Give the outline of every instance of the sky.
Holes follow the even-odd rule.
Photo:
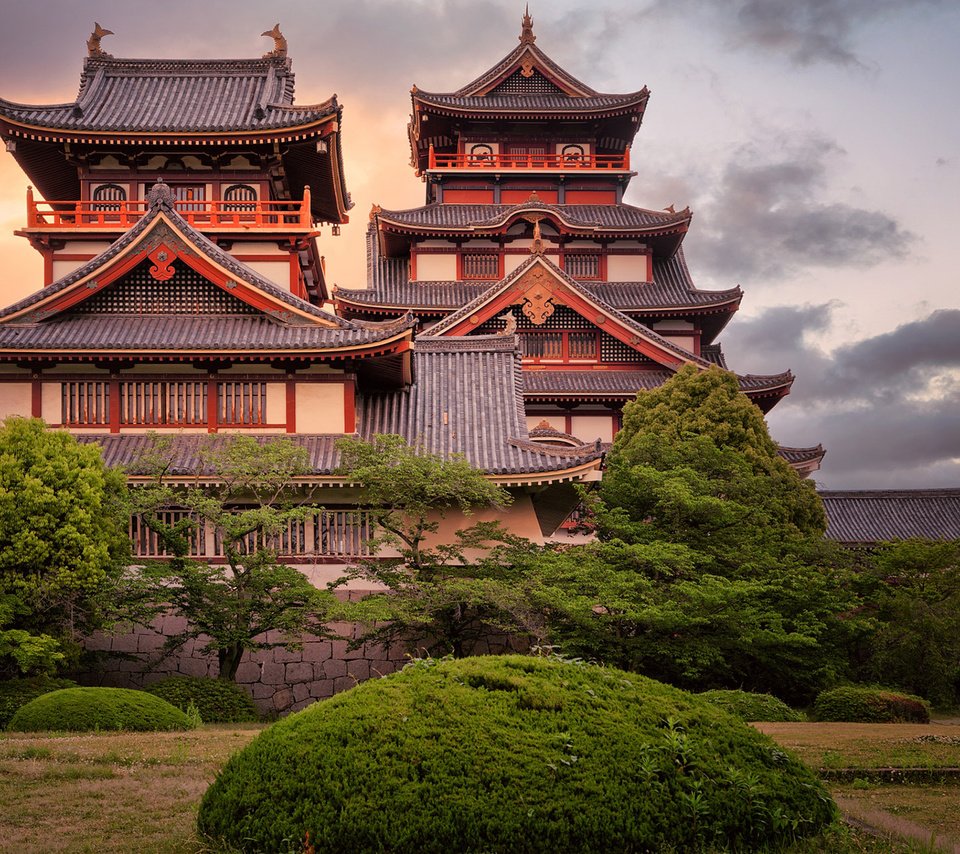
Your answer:
[[[767,416],[772,435],[784,445],[828,448],[817,482],[826,489],[960,487],[960,237],[960,113],[955,102],[960,75],[960,4],[952,0],[534,0],[531,6],[538,48],[599,92],[630,92],[647,85],[653,92],[631,156],[636,173],[624,201],[653,209],[690,206],[695,216],[684,246],[696,284],[709,290],[743,286],[744,303],[721,337],[730,367],[741,373],[776,373],[789,367],[797,376],[792,393]],[[363,236],[372,203],[394,210],[423,204],[424,186],[411,170],[406,136],[411,84],[428,91],[454,91],[490,67],[516,45],[524,3],[511,0],[282,0],[271,5],[235,0],[142,2],[105,0],[0,0],[0,97],[21,103],[72,102],[93,21],[115,32],[102,46],[117,57],[253,57],[273,48],[260,34],[279,20],[297,76],[297,104],[317,103],[336,93],[344,109],[342,135],[347,185],[355,205],[338,238],[324,228],[320,241],[330,280],[352,288],[364,284]],[[41,281],[40,257],[12,231],[24,225],[26,178],[10,155],[0,151],[0,304],[35,291]]]

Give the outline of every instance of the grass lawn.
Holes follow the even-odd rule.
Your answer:
[[[228,756],[249,742],[263,727],[259,725],[221,725],[184,733],[120,733],[23,735],[11,733],[0,734],[0,800],[6,808],[0,813],[0,852],[14,854],[55,851],[106,854],[136,851],[170,854],[212,854],[212,850],[195,836],[194,825],[200,797]],[[900,854],[946,850],[949,836],[960,838],[956,805],[960,800],[960,788],[951,786],[879,786],[860,781],[832,787],[846,810],[872,826],[904,833],[917,824],[923,828],[918,844],[904,844],[846,830],[796,847],[796,854]],[[960,727],[822,724],[759,724],[761,728],[815,767],[822,766],[824,753],[836,754],[838,762],[877,768],[895,758],[918,764],[960,765],[960,746],[940,741],[912,741],[922,734],[960,734]],[[929,847],[929,830],[943,837],[939,849]],[[890,816],[900,823],[897,828],[887,827],[876,816]]]
[[[5,804],[0,821],[0,850],[6,854],[32,854],[36,852],[148,852],[184,854],[209,850],[198,841],[194,827],[200,798],[228,756],[249,742],[262,728],[259,724],[210,726],[186,733],[121,733],[20,735],[6,732],[0,740],[0,803]]]

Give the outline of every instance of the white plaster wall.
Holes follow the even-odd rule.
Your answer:
[[[416,263],[417,281],[454,281],[457,277],[456,254],[437,253],[439,254],[418,254]]]
[[[344,433],[344,404],[345,396],[343,383],[296,383],[296,427],[298,433]]]
[[[15,383],[5,382],[0,384],[0,420],[13,416],[29,417],[31,414],[32,402],[31,383]]]
[[[613,282],[634,282],[647,280],[647,260],[645,255],[608,255],[607,260],[607,280]]]
[[[528,256],[523,254],[508,254],[504,256],[504,271],[505,275],[508,275],[523,263]]]
[[[598,438],[605,443],[613,440],[613,420],[611,416],[578,416],[574,415],[571,420],[572,434],[585,442],[592,442]]]
[[[285,290],[290,292],[290,269],[289,256],[287,255],[276,261],[241,261],[246,265],[262,276]],[[245,255],[247,250],[243,249]]]
[[[268,423],[277,424],[286,424],[286,391],[284,383],[267,383],[266,390],[266,419]]]
[[[62,423],[62,406],[61,383],[56,383],[42,382],[41,411],[41,416],[48,425],[58,425]]]
[[[566,432],[565,418],[562,414],[555,416],[526,416],[528,431],[535,429],[542,421],[546,421],[552,428],[561,432]]]

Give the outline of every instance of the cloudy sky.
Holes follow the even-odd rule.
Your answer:
[[[743,287],[747,298],[722,338],[731,366],[741,372],[773,373],[790,367],[798,377],[792,394],[768,416],[774,437],[786,445],[824,444],[829,451],[817,481],[833,489],[960,486],[960,236],[960,117],[956,92],[960,79],[960,3],[934,0],[533,0],[537,44],[574,75],[601,91],[625,92],[648,85],[653,94],[633,151],[634,177],[626,201],[650,208],[691,205],[695,217],[685,245],[697,285],[707,288]],[[356,206],[341,236],[321,238],[332,280],[351,287],[363,282],[363,233],[371,203],[397,209],[422,204],[424,187],[411,171],[405,133],[411,87],[448,92],[474,78],[515,46],[523,4],[517,0],[316,0],[267,4],[233,0],[142,2],[95,0],[2,0],[0,96],[18,102],[72,101],[93,20],[116,32],[103,43],[116,57],[257,57],[272,46],[258,35],[279,20],[293,56],[299,103],[322,101],[335,91],[345,108],[343,135],[347,182]],[[8,302],[33,290],[41,279],[39,257],[11,232],[24,223],[26,179],[9,155],[0,152],[0,301]]]

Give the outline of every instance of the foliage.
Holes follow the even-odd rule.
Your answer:
[[[507,534],[496,521],[482,521],[448,535],[441,534],[441,522],[450,510],[468,516],[476,509],[502,509],[509,505],[512,497],[460,457],[445,459],[410,446],[398,435],[378,435],[370,442],[348,438],[337,443],[343,457],[339,473],[363,488],[363,501],[378,533],[370,542],[371,552],[379,556],[360,563],[341,579],[341,584],[359,577],[387,591],[340,607],[339,619],[359,621],[371,627],[360,641],[405,642],[432,652],[465,654],[476,640],[494,631],[524,630],[532,616],[509,563],[491,556],[491,546],[500,543],[518,544],[520,540]]]
[[[715,367],[703,372],[687,365],[659,389],[640,393],[624,410],[624,422],[608,457],[608,469],[600,488],[602,503],[598,519],[602,535],[637,543],[663,539],[691,546],[706,559],[703,570],[723,575],[741,572],[757,560],[782,558],[811,537],[820,537],[825,529],[825,513],[811,483],[803,482],[779,455],[758,408],[740,392],[735,375]]]
[[[232,723],[256,721],[258,717],[256,707],[248,694],[234,683],[219,679],[176,676],[157,682],[143,689],[186,712],[190,706],[195,707],[204,723]]]
[[[22,706],[39,696],[56,690],[76,686],[72,680],[42,676],[37,677],[17,678],[0,681],[0,729],[5,728],[16,711]]]
[[[738,690],[720,690],[702,692],[699,696],[738,717],[746,721],[781,722],[799,722],[805,720],[804,716],[771,694],[749,692]]]
[[[960,704],[960,542],[941,542],[907,540],[882,545],[873,556],[862,578],[863,594],[878,622],[878,628],[867,647],[860,669],[862,677],[869,681],[882,679],[884,683],[924,697],[937,705],[949,706]]]
[[[126,490],[122,473],[104,467],[97,445],[83,445],[64,431],[48,431],[39,419],[9,418],[0,430],[0,674],[49,673],[79,652],[78,638],[103,624],[105,600],[125,567],[129,546],[126,524]]]
[[[309,505],[310,494],[299,491],[291,482],[310,469],[306,450],[286,439],[275,438],[263,443],[248,435],[213,436],[201,447],[197,482],[182,486],[182,478],[171,478],[172,450],[168,441],[154,437],[153,450],[137,464],[152,474],[152,483],[136,491],[135,508],[155,533],[170,559],[145,568],[127,601],[131,613],[144,623],[153,614],[172,611],[187,618],[187,629],[167,641],[168,652],[191,639],[204,638],[203,650],[218,655],[220,679],[233,680],[244,653],[253,650],[296,646],[304,633],[325,634],[322,617],[333,595],[316,589],[300,571],[277,562],[280,539],[290,524],[317,510]],[[209,564],[190,559],[190,546],[198,529],[213,532],[224,553],[223,564]],[[182,518],[170,522],[169,510],[182,510]]]
[[[754,691],[775,692],[795,702],[809,702],[823,684],[834,683],[846,664],[844,639],[856,621],[840,618],[849,607],[849,598],[833,570],[813,568],[796,561],[777,563],[751,575],[729,578],[701,571],[701,555],[687,546],[664,541],[629,544],[616,540],[561,551],[545,549],[514,556],[534,608],[544,614],[547,640],[568,654],[587,657],[693,690],[738,686]]]
[[[816,699],[813,710],[814,718],[820,721],[873,723],[902,722],[929,723],[929,706],[922,698],[883,688],[856,686],[847,686],[832,689],[821,693]]]
[[[142,691],[116,688],[90,688],[76,687],[58,690],[44,694],[21,707],[14,715],[7,728],[13,731],[33,732],[40,731],[63,731],[82,732],[100,730],[131,730],[140,731],[183,730],[191,728],[190,721],[184,713],[164,700]]]
[[[281,850],[285,840],[309,839],[316,852],[389,850],[397,852],[754,849],[817,833],[835,817],[833,802],[811,773],[765,737],[701,699],[644,678],[609,668],[538,658],[509,656],[418,661],[398,674],[364,684],[275,724],[229,761],[202,801],[197,825],[203,834],[254,850]]]
[[[534,600],[544,612],[548,638],[568,654],[585,656],[694,690],[738,687],[776,693],[794,702],[809,702],[820,688],[833,683],[847,670],[847,645],[867,628],[854,612],[857,601],[848,588],[844,559],[823,541],[824,513],[817,494],[779,457],[758,408],[739,392],[736,377],[719,369],[700,372],[686,367],[659,389],[642,393],[624,409],[624,424],[611,449],[604,479],[593,502],[602,542],[559,552],[543,551],[525,557]]]

